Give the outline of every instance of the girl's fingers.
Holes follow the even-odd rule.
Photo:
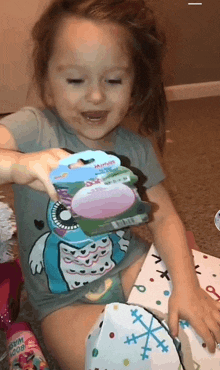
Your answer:
[[[68,152],[62,149],[53,148],[43,152],[29,154],[23,154],[19,161],[19,163],[14,166],[14,178],[15,182],[22,184],[27,184],[34,189],[41,191],[46,191],[50,197],[54,201],[58,201],[59,199],[58,195],[53,185],[50,180],[50,173],[59,166],[60,160],[64,159],[70,156]],[[80,161],[72,165],[72,168],[76,168],[85,165]]]
[[[46,191],[50,197],[54,202],[57,202],[59,200],[58,195],[55,188],[54,187],[50,181],[48,181],[48,178],[46,173],[44,178],[44,176],[41,176],[41,181],[43,184],[46,190]]]
[[[213,320],[210,320],[209,323],[201,321],[200,323],[196,322],[189,321],[189,322],[193,328],[194,328],[197,333],[203,340],[206,344],[209,351],[209,352],[214,353],[216,348],[216,343],[220,343],[220,328],[218,327],[217,326]],[[179,321],[177,312],[174,312],[169,315],[168,321],[168,325],[170,329],[172,337],[177,337],[178,335]]]
[[[190,324],[195,330],[197,333],[203,340],[206,344],[209,351],[209,352],[214,353],[216,348],[216,343],[220,343],[220,327],[218,323],[220,324],[220,315],[218,316],[217,310],[213,310],[213,312],[203,316],[203,318],[195,317],[194,315],[193,320],[188,320]]]
[[[211,331],[207,325],[203,320],[200,320],[200,322],[193,323],[193,322],[190,323],[197,333],[203,340],[206,344],[209,351],[209,352],[214,353],[216,348],[216,342],[214,338],[214,334]],[[211,326],[213,326],[212,324]]]
[[[36,163],[33,167],[38,180],[40,180],[44,187],[46,192],[47,192],[51,199],[56,202],[57,201],[59,200],[58,195],[55,188],[54,187],[49,178],[50,170],[51,169],[55,168],[58,166],[58,162],[52,158],[47,161],[46,169],[43,167],[46,167],[40,164],[42,163]]]
[[[215,300],[215,305],[217,309],[218,311],[219,309],[219,315],[220,313],[220,302],[216,301]]]
[[[55,149],[54,152],[55,154],[59,159],[60,160],[64,159],[70,156],[71,154],[66,151],[67,150],[61,149]]]
[[[27,185],[29,186],[33,189],[39,191],[46,192],[46,191],[45,187],[41,181],[37,179]]]
[[[172,335],[175,336],[176,332],[176,322],[178,318],[187,320],[201,338],[203,339],[207,346],[207,348],[210,353],[214,353],[216,348],[216,343],[220,343],[220,302],[217,302],[210,297],[211,296],[202,289],[197,292],[201,294],[198,297],[197,303],[192,304],[191,300],[187,301],[189,302],[179,300],[175,295],[171,296],[169,302],[169,311],[168,324]]]
[[[209,316],[210,317],[206,318],[206,323],[210,331],[213,335],[214,340],[218,343],[220,343],[220,329],[219,322],[220,324],[220,319],[217,320],[216,321],[214,311],[213,313],[213,317]]]
[[[66,151],[62,149],[57,150],[59,151],[56,150],[56,155],[58,156],[59,160],[65,159],[66,158],[70,156],[70,154]],[[84,166],[84,165],[83,161],[79,159],[76,163],[70,165],[72,169],[73,168],[76,168]]]
[[[214,311],[213,309],[213,314],[216,320],[216,322],[217,320],[219,324],[220,322],[220,309],[217,307]]]
[[[214,310],[212,314],[213,315],[213,319],[211,323],[207,323],[209,327],[209,328],[213,334],[215,339],[218,344],[220,343],[220,312]]]
[[[49,177],[52,170],[56,169],[59,165],[59,161],[68,157],[71,155],[64,150],[60,149],[52,149],[47,152],[42,153],[40,157],[40,161],[35,160],[33,164],[32,163],[32,168],[34,171],[38,180],[32,183],[32,187],[40,185],[36,182],[39,180],[42,184],[42,185],[39,190],[43,190],[47,192],[51,199],[55,202],[59,200],[58,194],[57,194],[56,190],[51,182]]]
[[[171,334],[173,337],[177,337],[178,336],[179,328],[179,322],[178,311],[176,310],[171,310],[168,316],[168,324]]]
[[[36,156],[37,155],[33,155],[33,162],[32,162],[34,166],[39,165],[41,162],[43,166],[46,165],[47,165],[53,169],[58,167],[59,165],[59,161],[66,158],[70,156],[67,152],[61,149],[50,149],[49,151],[45,151],[40,153]]]
[[[42,155],[42,158],[41,156],[40,161],[36,161],[36,159],[33,164],[33,169],[36,171],[41,171],[42,168],[47,168],[49,173],[50,173],[50,171],[58,167],[59,165],[59,163],[60,157],[56,156],[51,156],[53,155],[48,156],[46,155]]]
[[[57,202],[59,200],[55,189],[52,189],[54,188],[49,186],[47,182],[47,186],[42,180],[38,180],[38,179],[28,184],[32,189],[39,191],[46,192],[54,202]],[[55,193],[54,191],[55,190]]]

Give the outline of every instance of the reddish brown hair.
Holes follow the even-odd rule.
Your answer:
[[[34,79],[43,102],[47,107],[45,87],[45,82],[47,75],[48,63],[52,54],[55,37],[61,21],[64,17],[73,16],[81,17],[97,21],[116,23],[126,28],[130,33],[132,37],[128,44],[129,50],[135,70],[135,78],[133,91],[132,95],[134,103],[130,114],[140,115],[140,131],[149,134],[155,133],[160,150],[162,151],[165,140],[165,125],[166,99],[164,91],[162,76],[162,59],[165,42],[164,35],[158,32],[153,12],[147,6],[144,0],[53,0],[35,25],[32,31],[32,35],[34,42],[33,58],[34,64]]]

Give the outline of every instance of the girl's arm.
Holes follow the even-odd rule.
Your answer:
[[[69,156],[69,153],[61,149],[51,149],[34,153],[22,153],[20,152],[15,140],[9,130],[4,126],[0,124],[0,184],[14,183],[23,185],[27,185],[36,190],[47,192],[53,201],[58,201],[58,196],[56,191],[49,178],[49,175],[52,170],[58,167],[60,160]]]
[[[210,352],[214,353],[216,345],[215,340],[220,344],[220,311],[220,303],[213,300],[205,291],[201,289],[195,271],[192,255],[187,244],[185,229],[176,211],[168,194],[161,183],[147,190],[147,196],[149,201],[153,203],[153,219],[148,225],[154,236],[154,243],[161,257],[165,263],[172,279],[173,289],[169,302],[169,310],[168,321],[171,332],[173,336],[178,336],[179,319],[187,320],[194,328],[206,343]]]
[[[18,160],[19,150],[15,141],[13,137],[9,131],[7,130],[5,126],[1,125],[0,126],[0,185],[3,184],[11,183],[11,172],[10,170],[12,165]]]
[[[153,203],[153,220],[148,225],[154,236],[154,243],[161,257],[166,264],[173,281],[173,286],[177,288],[180,283],[182,287],[187,287],[192,284],[198,287],[199,283],[195,271],[193,259],[192,255],[189,250],[185,233],[185,229],[177,213],[167,192],[161,183],[147,190],[147,194],[149,201]]]

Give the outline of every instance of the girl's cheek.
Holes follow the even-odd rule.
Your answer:
[[[128,91],[120,91],[122,90],[116,92],[112,92],[111,97],[112,102],[116,103],[118,105],[125,105],[129,104],[131,97],[131,93]]]
[[[80,99],[82,95],[83,94],[79,92],[77,93],[72,90],[74,89],[63,89],[62,92],[61,96],[63,96],[68,100],[72,101],[76,101]]]
[[[125,95],[125,93],[123,89],[121,88],[117,88],[115,89],[111,89],[113,90],[106,91],[106,96],[110,98],[111,100],[116,102],[121,100],[124,99]]]

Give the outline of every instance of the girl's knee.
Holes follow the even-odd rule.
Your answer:
[[[41,324],[42,332],[45,344],[49,352],[57,361],[62,369],[75,370],[84,370],[85,366],[86,342],[90,331],[105,307],[104,305],[91,305],[83,304],[85,305],[70,306],[57,310],[46,317]]]

